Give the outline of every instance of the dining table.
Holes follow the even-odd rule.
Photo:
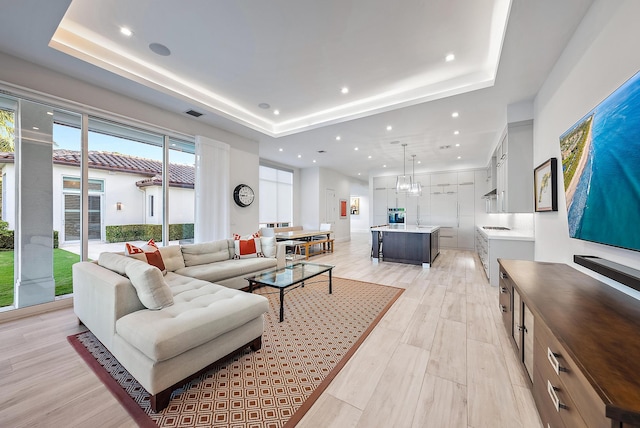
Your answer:
[[[294,231],[281,232],[275,233],[276,241],[293,240],[302,240],[307,241],[311,240],[316,237],[326,237],[326,239],[330,239],[330,235],[334,232],[330,230],[296,230]]]

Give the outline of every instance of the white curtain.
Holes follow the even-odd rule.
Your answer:
[[[230,202],[231,198],[229,184],[230,145],[201,136],[196,136],[195,140],[196,156],[195,197],[195,214],[194,241],[197,243],[230,238]]]

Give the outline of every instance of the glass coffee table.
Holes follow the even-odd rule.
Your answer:
[[[302,262],[281,268],[269,270],[250,277],[244,278],[249,281],[249,293],[253,292],[254,285],[262,285],[279,289],[280,299],[280,309],[279,320],[281,323],[284,319],[284,306],[283,308],[285,289],[288,292],[300,287],[304,287],[305,281],[322,274],[328,272],[329,280],[329,294],[332,294],[332,270],[334,266]]]

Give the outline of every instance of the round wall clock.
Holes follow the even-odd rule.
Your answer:
[[[234,190],[233,197],[236,204],[241,207],[246,207],[250,205],[254,201],[255,197],[254,192],[251,187],[245,184],[241,184],[236,186]]]

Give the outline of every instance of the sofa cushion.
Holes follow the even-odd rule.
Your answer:
[[[230,259],[232,257],[229,253],[229,244],[227,240],[219,240],[210,242],[195,244],[190,244],[181,246],[185,267],[193,266],[217,262]]]
[[[185,266],[183,255],[181,249],[179,245],[172,245],[165,247],[160,247],[160,252],[162,256],[167,271],[172,272],[178,269],[186,267]]]
[[[178,280],[180,290],[174,294],[174,305],[158,311],[139,310],[120,318],[116,323],[116,333],[151,359],[155,361],[164,361],[210,341],[223,334],[233,330],[260,316],[270,308],[266,298],[198,280],[192,279],[186,283],[178,279],[178,275],[168,274],[169,281]]]
[[[158,310],[173,304],[173,296],[169,287],[164,280],[162,272],[156,267],[137,260],[137,263],[130,263],[125,266],[125,271],[136,291],[139,299],[146,308],[154,310]]]
[[[175,271],[176,274],[199,279],[211,282],[215,282],[239,276],[251,274],[266,269],[277,267],[277,260],[274,258],[252,258],[250,259],[233,259],[205,265],[189,266]]]

